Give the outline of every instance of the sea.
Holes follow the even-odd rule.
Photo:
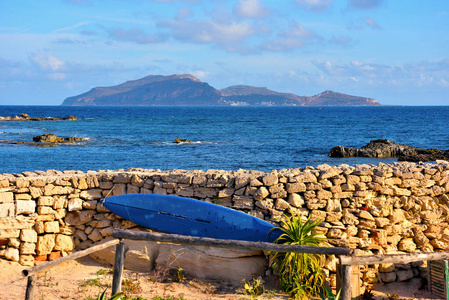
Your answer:
[[[33,117],[65,117],[71,115],[77,117],[77,121],[0,121],[0,173],[17,173],[40,170],[79,170],[85,172],[89,170],[113,170],[135,168],[171,170],[175,169],[194,170],[236,170],[240,169],[267,171],[315,166],[323,164],[334,165],[378,164],[395,162],[396,158],[332,158],[328,156],[331,149],[336,145],[361,147],[376,139],[385,139],[415,147],[449,149],[449,106],[390,106],[368,107],[101,107],[43,106],[0,106],[0,116],[13,116],[25,113]],[[83,137],[89,140],[72,144],[63,144],[53,147],[40,147],[14,142],[31,142],[34,136],[46,133],[55,134],[60,137]],[[174,143],[176,138],[188,139],[191,143]]]

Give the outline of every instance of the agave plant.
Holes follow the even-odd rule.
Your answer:
[[[117,293],[114,295],[110,297],[112,298],[106,298],[106,290],[108,289],[106,289],[102,292],[104,293],[99,294],[96,300],[119,300],[123,293],[119,292],[121,293]]]
[[[271,252],[271,265],[274,271],[280,278],[282,289],[296,298],[302,299],[308,296],[317,297],[320,293],[325,295],[325,274],[320,266],[321,255],[308,253],[276,252]],[[327,246],[327,238],[323,235],[319,233],[313,233],[313,230],[322,222],[318,220],[311,220],[310,217],[303,223],[300,216],[291,216],[282,221],[281,227],[274,228],[284,231],[275,242],[290,245],[315,246]]]

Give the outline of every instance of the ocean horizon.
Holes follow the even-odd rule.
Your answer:
[[[198,170],[218,169],[223,170],[236,170],[241,169],[266,171],[314,166],[322,164],[339,165],[373,164],[395,162],[397,158],[332,158],[328,156],[331,149],[336,145],[362,147],[372,140],[385,139],[415,147],[449,149],[449,106],[308,107],[163,107],[141,106],[136,107],[44,106],[10,106],[0,106],[0,116],[13,116],[25,113],[33,117],[65,117],[71,115],[77,117],[77,121],[0,121],[0,173],[17,173],[40,170],[111,170],[136,168],[170,170],[175,169]],[[65,144],[52,147],[40,147],[17,143],[32,142],[33,136],[51,133],[61,137],[82,137],[89,140],[73,144]],[[176,138],[189,140],[193,143],[173,143]]]

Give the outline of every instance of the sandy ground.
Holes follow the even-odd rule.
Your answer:
[[[99,263],[88,257],[84,257],[76,260],[64,263],[52,269],[38,273],[37,293],[36,300],[71,299],[94,299],[107,288],[107,294],[110,295],[112,282],[112,273],[99,275],[99,270],[111,271],[111,266]],[[216,281],[202,281],[189,278],[185,278],[182,282],[175,282],[172,276],[164,280],[153,273],[147,274],[124,270],[123,278],[130,284],[123,284],[123,289],[134,289],[134,292],[126,292],[132,298],[140,296],[149,300],[157,297],[177,299],[181,298],[186,300],[227,299],[233,300],[248,299],[251,298],[243,293],[243,283],[231,283]],[[0,300],[25,299],[27,280],[22,274],[22,270],[28,268],[13,262],[0,260]],[[285,295],[272,290],[257,299],[289,299]]]
[[[99,293],[107,289],[108,295],[110,295],[112,281],[111,266],[99,263],[88,257],[64,263],[51,269],[38,274],[37,293],[36,300],[70,299],[96,299]],[[140,296],[149,300],[157,297],[189,300],[224,299],[235,300],[252,298],[244,294],[243,283],[237,282],[233,284],[219,281],[202,281],[189,278],[185,278],[182,282],[175,282],[171,276],[164,280],[154,273],[149,274],[132,272],[125,270],[123,278],[129,283],[123,285],[124,290],[128,289],[127,293],[131,299]],[[27,282],[27,278],[22,275],[22,270],[28,268],[13,262],[0,260],[0,300],[25,299],[25,294]],[[395,292],[400,300],[417,299],[425,300],[438,298],[424,290],[418,290],[420,284],[419,279],[413,279],[409,282],[388,284],[377,288],[373,293],[376,299],[389,299]],[[256,299],[263,299],[284,300],[288,299],[287,295],[274,291],[267,282],[266,285],[268,292]]]

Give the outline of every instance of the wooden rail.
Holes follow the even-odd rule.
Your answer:
[[[113,237],[121,239],[142,240],[187,245],[208,246],[212,247],[240,249],[255,250],[283,252],[310,253],[316,254],[353,255],[355,250],[338,247],[320,247],[293,245],[286,245],[262,242],[255,242],[236,240],[227,240],[180,235],[137,231],[125,230],[114,230]],[[114,269],[113,285],[112,294],[120,292],[121,276],[123,268],[124,254],[120,248],[122,243],[117,245],[115,265],[120,267]],[[347,300],[351,299],[351,275],[352,267],[349,265],[342,265],[342,299]]]

